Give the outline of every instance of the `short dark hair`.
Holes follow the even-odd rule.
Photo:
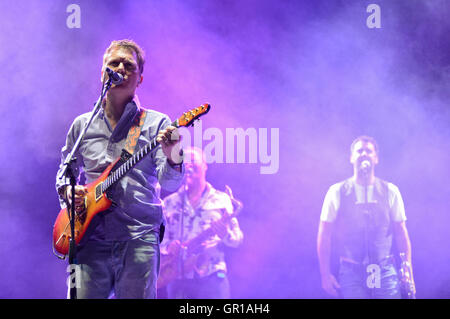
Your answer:
[[[105,50],[103,61],[105,61],[105,58],[108,53],[113,49],[117,47],[124,48],[132,51],[136,54],[138,65],[140,72],[140,74],[142,74],[144,70],[145,58],[145,53],[141,47],[135,42],[132,40],[128,39],[124,39],[122,40],[116,40],[112,41],[109,47]]]
[[[365,142],[371,143],[374,147],[377,154],[377,155],[379,154],[379,150],[378,145],[376,141],[373,137],[365,135],[360,135],[362,136],[359,136],[355,139],[354,140],[351,145],[350,148],[351,154],[353,151],[354,147],[356,143],[360,141]]]

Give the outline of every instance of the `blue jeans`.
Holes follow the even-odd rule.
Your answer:
[[[386,260],[378,263],[379,275],[378,282],[376,285],[371,279],[371,271],[368,272],[368,265],[354,264],[347,262],[341,262],[339,271],[340,297],[347,299],[401,299],[400,284],[396,268],[390,260]]]
[[[156,284],[159,271],[159,261],[160,257],[159,242],[159,235],[156,233],[149,233],[139,238],[127,241],[89,241],[78,251],[77,256],[80,278],[79,287],[77,287],[77,298],[82,299],[106,299],[114,294],[116,298],[152,299],[156,298]]]
[[[230,293],[229,282],[225,273],[221,272],[216,272],[208,276],[190,279],[177,280],[169,284],[167,288],[168,298],[171,299],[230,299]]]

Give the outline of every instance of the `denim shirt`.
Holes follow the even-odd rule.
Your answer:
[[[161,145],[138,163],[120,180],[116,184],[112,199],[114,203],[108,210],[97,215],[94,222],[89,226],[88,231],[93,231],[92,238],[99,240],[115,240],[119,241],[137,238],[151,231],[159,231],[161,225],[165,223],[160,196],[161,187],[169,191],[176,191],[181,184],[184,173],[184,166],[180,172],[171,167],[162,151]],[[74,175],[79,177],[81,172],[85,174],[86,184],[96,180],[107,167],[111,163],[120,156],[124,147],[128,133],[135,116],[139,113],[139,108],[133,100],[126,105],[124,112],[115,129],[111,128],[103,108],[95,115],[75,156],[77,160],[73,166]],[[167,115],[151,110],[145,110],[147,114],[134,152],[152,141],[159,131],[169,126],[171,122]],[[84,125],[92,113],[85,113],[75,119],[67,135],[66,142],[61,151],[61,163],[56,180],[56,188],[59,194],[62,186],[69,185],[68,179],[58,179],[59,173],[63,167],[62,163],[71,150]],[[65,203],[60,196],[61,207],[65,208]]]

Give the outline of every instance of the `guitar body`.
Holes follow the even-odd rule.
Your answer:
[[[178,254],[161,254],[160,259],[160,272],[158,277],[157,284],[158,289],[165,287],[169,283],[177,278],[179,272],[178,268],[178,264],[176,261],[178,257]]]
[[[87,193],[85,197],[85,210],[76,214],[75,225],[75,243],[78,244],[84,236],[86,231],[94,216],[103,211],[107,210],[113,202],[107,198],[106,193],[102,193],[100,197],[96,199],[96,187],[104,181],[108,176],[112,169],[120,159],[120,158],[108,166],[98,179],[84,186],[87,188]],[[71,235],[71,229],[68,209],[64,208],[59,213],[56,219],[53,229],[53,245],[55,250],[60,254],[67,255],[69,251],[69,246]]]
[[[160,272],[158,278],[157,285],[158,289],[163,288],[176,279],[180,274],[179,264],[178,262],[180,259],[183,252],[178,241],[170,243],[168,248],[169,254],[161,254],[160,259]],[[202,273],[202,269],[198,268],[198,262],[200,258],[201,254],[190,254],[183,262],[184,270],[185,274],[190,272],[195,271]]]

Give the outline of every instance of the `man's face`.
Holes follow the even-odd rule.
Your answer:
[[[134,51],[121,47],[114,47],[110,52],[106,54],[104,58],[104,62],[102,70],[102,81],[105,74],[105,68],[108,67],[114,71],[119,73],[123,75],[124,79],[120,85],[111,87],[116,91],[124,91],[128,93],[133,93],[140,84],[142,82],[143,78],[140,72],[137,60],[137,57]]]
[[[353,165],[354,167],[359,168],[361,164],[362,161],[366,160],[370,161],[372,166],[378,164],[378,157],[373,144],[369,142],[362,141],[358,141],[354,146],[351,154],[350,161]]]
[[[206,176],[207,165],[203,160],[202,155],[197,152],[193,152],[187,151],[189,152],[185,152],[185,158],[189,159],[189,161],[185,161],[186,179],[187,184],[190,185],[197,183],[203,180],[205,180]]]

